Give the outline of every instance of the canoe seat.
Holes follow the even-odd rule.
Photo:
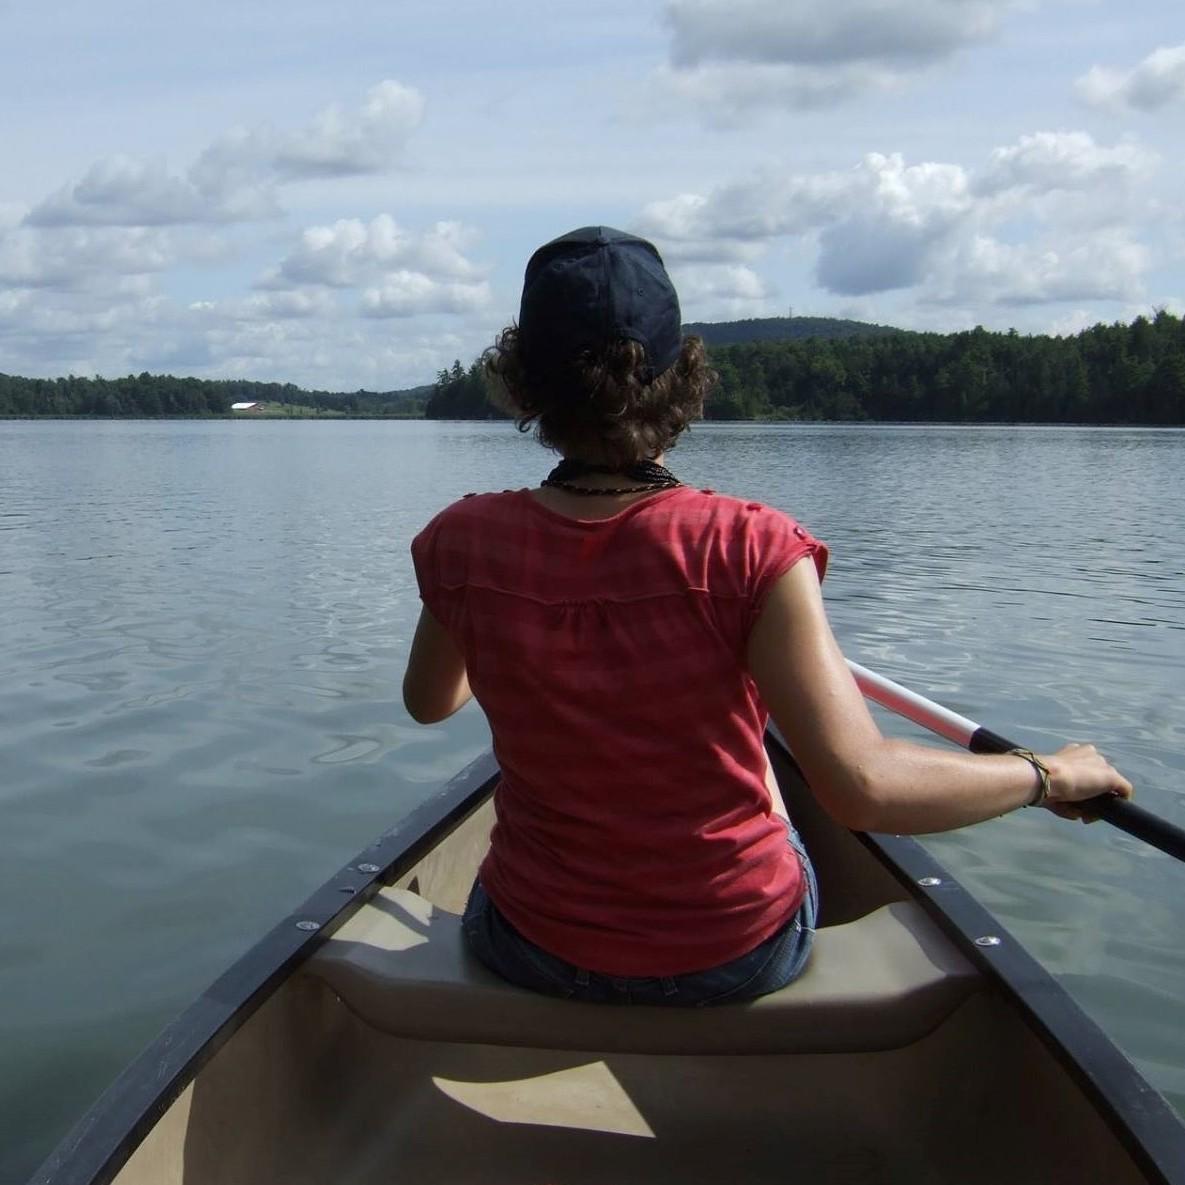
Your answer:
[[[913,1043],[936,1028],[979,985],[979,975],[913,902],[895,902],[849,924],[819,930],[807,971],[789,987],[751,1002],[704,1009],[590,1004],[553,999],[510,985],[489,971],[464,949],[459,917],[440,910],[409,889],[385,888],[343,925],[304,965],[303,973],[324,982],[356,1015],[378,1030],[404,1038],[538,1048],[650,1053],[815,1053],[898,1048]]]

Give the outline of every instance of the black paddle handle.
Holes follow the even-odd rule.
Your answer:
[[[1127,800],[1108,795],[1087,801],[1084,805],[1110,824],[1172,856],[1185,862],[1185,830]]]
[[[1145,842],[1178,860],[1185,861],[1185,830],[1127,800],[1110,795],[1105,795],[1077,804],[1115,827]],[[973,753],[1003,753],[1018,747],[1011,741],[988,729],[979,727],[969,740],[967,746]]]

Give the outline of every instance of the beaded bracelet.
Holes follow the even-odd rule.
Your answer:
[[[1029,762],[1038,775],[1038,787],[1030,801],[1024,806],[1034,807],[1043,805],[1049,795],[1050,789],[1050,772],[1047,766],[1030,750],[1017,747],[1007,751],[1009,755],[1015,755]]]

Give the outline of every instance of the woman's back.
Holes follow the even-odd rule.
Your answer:
[[[826,550],[785,515],[756,504],[680,487],[635,502],[611,517],[587,520],[556,513],[527,491],[465,498],[432,521],[412,547],[425,603],[462,648],[471,687],[489,718],[504,779],[498,798],[500,823],[481,880],[504,913],[527,937],[557,954],[617,974],[674,974],[724,961],[748,949],[786,922],[800,895],[800,869],[787,852],[784,823],[771,817],[761,740],[766,716],[745,669],[745,643],[766,591],[789,566],[811,553],[822,571]]]

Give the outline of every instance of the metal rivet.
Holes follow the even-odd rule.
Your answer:
[[[917,884],[923,887],[934,887],[942,884],[941,878],[933,876],[929,876],[918,879]]]
[[[303,920],[296,923],[296,928],[303,931],[316,931],[320,929],[320,923],[309,920]]]
[[[357,867],[358,871],[365,873],[376,873],[380,871],[380,866],[370,863],[360,863]]]
[[[976,945],[983,947],[994,947],[1002,945],[1002,940],[998,936],[992,935],[984,935],[986,936],[977,937],[974,941]]]

